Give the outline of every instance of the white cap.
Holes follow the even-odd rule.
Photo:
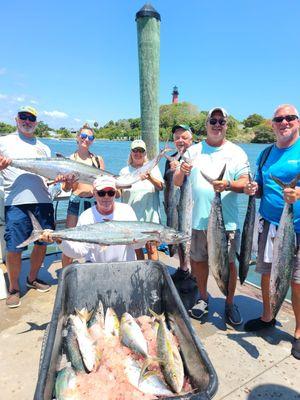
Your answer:
[[[136,148],[140,148],[145,150],[146,152],[146,145],[144,141],[140,139],[136,139],[138,140],[134,140],[131,145],[131,150],[135,149]]]
[[[93,183],[93,188],[97,190],[101,190],[105,188],[111,188],[116,189],[116,181],[114,177],[105,175],[103,176],[99,176],[98,179],[97,177]]]
[[[221,112],[224,118],[228,118],[228,116],[229,116],[227,112],[224,108],[220,107],[216,107],[209,110],[206,120],[210,119],[213,113],[217,112],[217,111]]]

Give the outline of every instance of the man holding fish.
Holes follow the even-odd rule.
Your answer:
[[[28,213],[29,209],[36,217],[43,228],[54,228],[54,214],[52,202],[48,189],[42,177],[14,168],[10,165],[14,157],[26,158],[49,157],[51,152],[49,148],[35,137],[35,131],[38,124],[37,119],[37,112],[32,106],[24,106],[19,109],[16,117],[17,131],[13,133],[0,138],[0,170],[4,180],[5,202],[5,220],[6,224],[4,238],[6,242],[6,263],[9,279],[9,289],[6,303],[9,308],[15,308],[21,305],[20,299],[19,278],[21,267],[21,254],[27,248],[17,248],[17,245],[24,241],[31,233],[32,227]],[[43,292],[49,291],[50,286],[37,277],[46,253],[46,244],[38,240],[34,246],[31,256],[31,267],[26,283],[27,287]]]
[[[87,225],[108,221],[137,221],[137,218],[131,206],[127,204],[121,203],[115,201],[116,195],[116,182],[115,178],[108,176],[100,176],[93,182],[93,194],[97,204],[84,211],[79,217],[77,227]],[[136,259],[135,249],[137,250],[141,248],[141,244],[102,246],[98,244],[64,240],[57,238],[52,238],[54,232],[46,230],[42,233],[41,240],[48,242],[55,240],[59,243],[63,253],[72,258],[84,258],[85,261],[92,262],[98,262],[131,261]]]
[[[300,240],[300,204],[299,200],[300,194],[299,180],[300,176],[300,163],[299,114],[294,105],[284,104],[276,108],[272,122],[272,126],[276,137],[276,143],[271,147],[268,155],[263,165],[259,168],[254,181],[245,185],[244,192],[249,195],[255,195],[261,199],[259,212],[261,217],[259,225],[258,250],[256,269],[261,275],[261,283],[263,303],[263,309],[261,317],[248,321],[245,325],[245,331],[257,331],[275,326],[277,314],[291,282],[292,296],[292,304],[295,316],[296,325],[292,347],[292,354],[296,359],[300,359],[300,252],[299,248]],[[257,165],[260,166],[264,151],[258,156]],[[296,232],[297,247],[295,256],[295,233]],[[286,232],[292,232],[287,237]],[[289,204],[294,204],[290,208]],[[290,210],[288,214],[284,213]]]
[[[192,273],[196,278],[201,298],[198,302],[189,312],[192,317],[199,319],[208,311],[209,296],[207,290],[208,273],[210,267],[218,285],[226,298],[225,309],[225,314],[227,321],[234,325],[239,325],[243,321],[238,308],[234,301],[234,294],[236,286],[237,274],[236,267],[234,262],[239,243],[238,214],[237,195],[242,192],[245,185],[248,181],[248,173],[249,165],[246,153],[239,147],[226,139],[226,134],[228,123],[228,114],[223,108],[217,107],[209,111],[206,121],[207,139],[190,147],[184,155],[185,159],[174,175],[174,183],[181,187],[185,176],[189,176],[192,187],[193,202],[191,256]],[[206,178],[210,180],[209,184]]]

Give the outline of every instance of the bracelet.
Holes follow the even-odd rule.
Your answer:
[[[225,191],[230,191],[231,189],[231,183],[229,179],[227,182],[226,188],[225,186]]]

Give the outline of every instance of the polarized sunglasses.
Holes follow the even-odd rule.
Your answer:
[[[19,119],[23,121],[28,120],[31,122],[36,122],[37,117],[31,114],[23,113],[19,113],[18,116]]]
[[[222,118],[219,119],[215,118],[210,118],[209,121],[210,125],[217,125],[215,124],[219,123],[219,125],[224,126],[227,122],[227,120]]]
[[[141,153],[145,153],[145,150],[141,148],[136,148],[132,149],[133,154],[134,153],[139,153],[137,152]]]
[[[113,197],[116,193],[117,192],[113,190],[103,191],[105,190],[100,190],[98,191],[97,192],[98,196],[101,197],[105,197],[106,193],[109,197]]]
[[[88,135],[85,133],[81,133],[80,135],[81,139],[86,139],[87,137],[89,141],[93,141],[95,139],[94,135]]]
[[[276,117],[273,118],[273,122],[278,123],[284,122],[282,121],[285,120],[288,122],[289,122],[293,121],[299,118],[298,117],[297,115],[288,115],[284,116],[280,116]]]

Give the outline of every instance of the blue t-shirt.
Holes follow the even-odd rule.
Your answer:
[[[293,145],[287,148],[278,148],[275,144],[273,147],[265,163],[260,171],[256,175],[255,181],[263,188],[263,192],[260,204],[259,211],[263,218],[273,224],[278,225],[280,220],[284,205],[283,190],[271,177],[272,175],[280,179],[282,182],[287,183],[291,182],[300,171],[300,137]],[[293,204],[295,231],[300,234],[300,200]],[[257,166],[258,166],[262,155],[261,153],[257,161]],[[300,180],[297,185],[300,186]]]

